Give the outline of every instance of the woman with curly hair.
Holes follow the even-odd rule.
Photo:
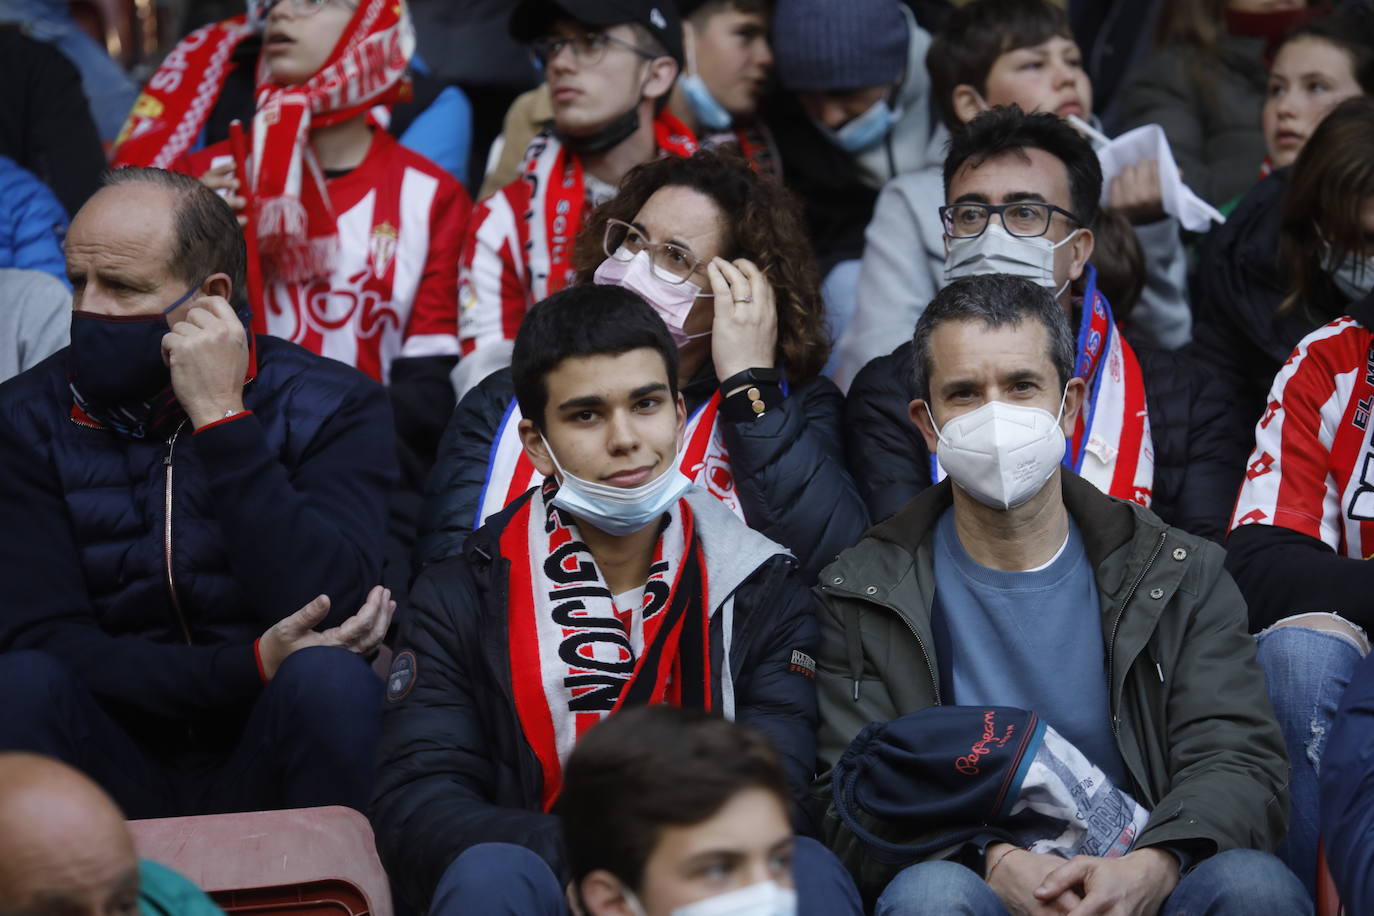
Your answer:
[[[639,294],[662,316],[680,350],[679,385],[690,416],[683,453],[694,457],[689,475],[737,511],[749,525],[793,551],[808,582],[838,553],[857,541],[869,523],[867,512],[844,463],[841,430],[843,395],[820,372],[830,353],[818,281],[797,203],[779,183],[756,174],[745,160],[729,152],[703,151],[690,158],[665,158],[639,166],[626,176],[616,196],[597,209],[573,245],[577,282],[621,285]],[[419,567],[458,553],[467,534],[530,485],[528,471],[518,466],[518,415],[509,369],[493,373],[463,398],[445,431],[430,484],[414,566]]]

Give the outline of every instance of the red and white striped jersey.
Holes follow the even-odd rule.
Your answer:
[[[1287,528],[1323,541],[1339,555],[1364,559],[1374,554],[1374,445],[1371,441],[1371,413],[1374,409],[1374,334],[1354,318],[1341,317],[1305,337],[1277,374],[1265,410],[1256,428],[1256,440],[1230,527],[1263,523]]]
[[[578,155],[565,148],[548,129],[531,140],[522,164],[520,176],[481,202],[474,209],[461,256],[458,285],[462,360],[453,378],[459,395],[490,373],[509,364],[514,338],[529,306],[566,287],[573,280],[572,257],[574,239],[597,201],[587,201],[590,180]],[[658,114],[654,126],[659,155],[689,156],[698,148],[692,132],[666,109]]]
[[[264,294],[267,332],[356,367],[379,381],[388,382],[391,362],[398,357],[457,355],[457,262],[471,206],[467,192],[451,175],[419,154],[404,147],[383,130],[375,130],[368,154],[356,168],[326,182],[336,219],[339,247],[331,276],[306,283],[265,282]],[[194,176],[232,159],[226,142],[186,157],[176,168]]]

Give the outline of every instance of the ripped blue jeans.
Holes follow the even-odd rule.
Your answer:
[[[1290,824],[1288,834],[1275,851],[1315,897],[1316,863],[1319,828],[1318,775],[1326,739],[1344,691],[1363,656],[1353,641],[1334,633],[1295,625],[1266,629],[1256,637],[1258,660],[1265,673],[1269,695],[1284,736],[1291,767],[1290,794]]]

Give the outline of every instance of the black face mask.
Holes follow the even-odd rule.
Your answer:
[[[100,406],[128,406],[150,400],[170,385],[170,371],[162,360],[161,340],[169,330],[165,316],[200,290],[198,284],[160,314],[116,317],[76,310],[72,313],[70,346],[68,358],[72,380],[84,398]]]
[[[588,136],[569,136],[560,132],[556,133],[560,143],[569,149],[580,154],[596,154],[612,148],[632,135],[641,124],[637,105],[612,121],[599,131]]]

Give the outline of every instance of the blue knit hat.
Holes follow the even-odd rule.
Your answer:
[[[772,39],[776,71],[784,88],[795,91],[818,90],[851,90],[895,83],[906,67],[910,37],[908,23],[900,7],[900,0],[778,0],[774,11]]]

